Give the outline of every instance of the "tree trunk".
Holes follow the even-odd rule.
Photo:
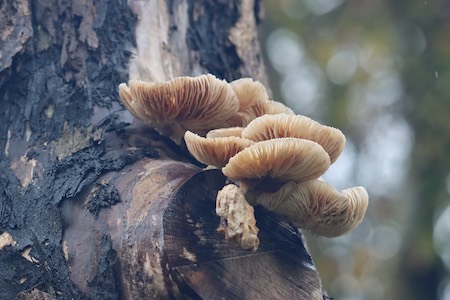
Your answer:
[[[244,251],[215,231],[220,222],[214,211],[216,193],[226,180],[219,170],[203,171],[184,149],[134,120],[118,100],[117,85],[130,79],[153,81],[170,79],[177,76],[210,73],[229,81],[242,77],[252,77],[267,84],[256,34],[261,2],[251,0],[237,1],[179,0],[165,1],[79,0],[75,1],[7,0],[0,3],[1,44],[0,61],[0,159],[0,299],[51,299],[55,298],[132,299],[156,298],[233,299],[323,299],[320,281],[298,231],[276,216],[259,208],[255,209],[260,231],[261,247],[255,252]]]

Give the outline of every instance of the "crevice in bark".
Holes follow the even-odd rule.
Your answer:
[[[117,282],[116,275],[114,269],[117,262],[117,253],[113,248],[109,237],[103,235],[100,245],[100,257],[99,262],[97,268],[97,273],[93,280],[87,284],[92,288],[92,293],[91,295],[93,299],[119,299],[120,295],[120,287]]]
[[[235,47],[228,38],[230,30],[236,23],[240,17],[239,9],[240,1],[219,1],[205,0],[201,1],[189,0],[189,5],[188,12],[190,25],[187,34],[187,43],[190,48],[198,52],[200,64],[207,70],[218,77],[230,81],[240,78],[242,75],[239,69],[241,61]]]

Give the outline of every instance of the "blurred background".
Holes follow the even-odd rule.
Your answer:
[[[359,0],[265,0],[265,18],[261,28],[262,43],[265,53],[274,99],[285,103],[298,114],[302,114],[342,130],[347,138],[346,148],[341,156],[323,178],[339,189],[360,185],[366,186],[370,196],[370,204],[365,220],[356,230],[340,238],[330,239],[307,236],[310,249],[326,290],[335,299],[433,299],[450,300],[450,57],[450,1],[384,0],[377,1]]]

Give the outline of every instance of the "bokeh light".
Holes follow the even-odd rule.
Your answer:
[[[336,0],[282,0],[266,2],[266,20],[263,24],[263,42],[274,98],[285,103],[297,113],[311,117],[325,124],[340,128],[347,137],[346,147],[339,158],[324,175],[323,179],[339,189],[362,185],[366,187],[370,196],[369,208],[365,219],[357,229],[339,238],[327,239],[306,234],[313,258],[319,270],[325,288],[334,299],[450,299],[450,119],[448,115],[450,111],[450,40],[448,36],[450,4],[418,1],[390,0],[372,1]]]

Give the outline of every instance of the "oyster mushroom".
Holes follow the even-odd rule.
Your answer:
[[[255,81],[251,78],[240,78],[242,79],[235,80],[230,83],[231,86],[237,95],[240,105],[239,111],[245,111],[249,107],[253,106],[258,102],[268,101],[269,99],[266,88],[259,81]]]
[[[128,84],[123,83],[119,85],[119,93],[121,101],[134,116],[141,121],[153,127],[162,134],[168,136],[179,144],[186,130],[190,130],[197,133],[205,133],[211,129],[224,127],[227,120],[237,114],[239,107],[239,101],[231,86],[224,80],[220,80],[210,74],[194,77],[180,77],[164,82],[149,82],[130,80]]]
[[[259,142],[247,147],[231,157],[222,171],[235,185],[231,184],[219,192],[217,198],[217,206],[220,205],[224,206],[226,202],[236,198],[237,189],[241,191],[240,201],[244,201],[248,204],[248,199],[267,189],[272,189],[279,187],[280,183],[284,183],[291,180],[302,181],[318,177],[326,171],[330,164],[329,156],[320,145],[312,141],[294,138],[280,138]],[[234,218],[235,212],[230,210],[228,212],[220,214],[223,232],[227,232],[227,224],[235,224]],[[250,246],[246,244],[250,249],[256,249],[259,243],[259,239],[253,238],[257,233],[253,232],[252,239],[246,239],[247,243],[252,240],[255,244]],[[241,222],[242,232],[245,232],[246,223]],[[247,208],[246,212],[249,220],[253,220],[254,216],[252,213],[252,219],[248,216],[250,213]],[[246,193],[252,195],[247,199],[243,196]],[[255,203],[250,200],[251,205]],[[237,241],[241,244],[240,240]]]
[[[231,127],[227,128],[222,128],[216,129],[209,131],[206,135],[207,138],[222,137],[228,137],[232,136],[241,137],[243,129],[243,127]]]
[[[344,148],[346,140],[344,134],[338,129],[328,126],[323,125],[305,116],[282,113],[271,115],[263,115],[251,121],[242,132],[242,137],[252,140],[256,142],[277,138],[290,137],[306,139],[316,142],[321,145],[330,156],[331,163],[335,162],[338,157],[342,152]]]
[[[251,146],[254,142],[250,140],[234,136],[224,137],[204,138],[192,132],[187,131],[184,136],[188,150],[198,161],[208,165],[220,168],[226,165],[230,158],[247,147]]]
[[[328,237],[334,237],[342,235],[353,229],[361,223],[368,206],[368,194],[364,187],[355,187],[344,190],[340,192],[330,185],[320,180],[312,180],[299,183],[291,182],[287,183],[276,192],[272,193],[263,193],[256,199],[256,203],[259,204],[272,211],[285,216],[297,227],[309,230],[315,234]]]
[[[299,182],[319,177],[329,168],[330,162],[329,156],[319,144],[309,140],[294,138],[280,138],[259,142],[241,151],[232,157],[222,171],[228,178],[237,179],[259,179],[267,176],[278,180]]]
[[[266,114],[287,113],[294,114],[292,110],[281,103],[269,99],[266,88],[261,83],[250,78],[242,78],[229,83],[237,95],[239,102],[239,111],[226,122],[231,126],[245,126],[255,118]]]

